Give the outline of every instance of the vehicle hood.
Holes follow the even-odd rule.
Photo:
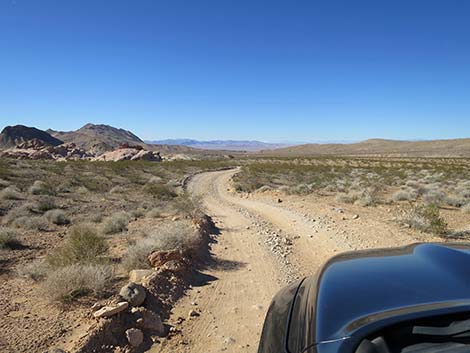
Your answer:
[[[293,308],[293,316],[299,320],[290,322],[288,345],[290,352],[302,352],[308,347],[328,342],[336,342],[364,335],[365,331],[376,330],[385,322],[405,320],[422,316],[429,316],[459,311],[470,311],[470,246],[459,244],[415,244],[402,248],[371,250],[344,254],[332,258],[323,268],[317,277],[306,278],[300,287]]]

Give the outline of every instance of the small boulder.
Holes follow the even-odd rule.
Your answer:
[[[132,347],[137,347],[142,344],[144,337],[143,332],[140,330],[135,328],[131,328],[125,331],[125,333],[127,340]]]
[[[353,221],[354,220],[359,218],[359,215],[356,214],[352,216]]]
[[[165,328],[160,317],[160,316],[149,310],[141,307],[134,313],[139,317],[136,321],[140,328],[150,330],[154,333],[161,336],[165,334]]]
[[[128,284],[121,288],[119,295],[125,300],[132,306],[138,306],[142,304],[145,300],[146,298],[146,292],[145,288],[141,285],[133,282],[128,283]]]
[[[120,302],[115,305],[111,306],[105,306],[93,313],[94,318],[109,317],[115,315],[127,309],[129,304],[127,303],[129,302]]]

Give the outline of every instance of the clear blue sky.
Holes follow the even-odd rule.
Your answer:
[[[470,137],[470,1],[462,0],[347,0],[343,1],[243,0],[127,0],[0,0],[0,126],[18,123],[62,130],[76,129],[88,122],[103,123],[132,130],[144,139],[186,137],[204,139],[227,138],[278,141],[357,140],[373,137],[416,139]]]

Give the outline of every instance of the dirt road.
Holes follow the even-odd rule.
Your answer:
[[[191,289],[175,308],[169,323],[174,323],[181,334],[153,346],[150,352],[256,352],[258,342],[265,314],[273,295],[284,285],[299,277],[315,273],[323,262],[336,253],[361,248],[384,246],[394,246],[415,241],[411,236],[397,232],[379,222],[358,220],[356,215],[326,207],[307,211],[302,204],[257,198],[243,198],[230,191],[230,180],[236,170],[198,174],[189,183],[189,191],[203,198],[207,211],[213,218],[221,233],[212,249],[216,264],[204,272],[205,281]],[[358,226],[372,229],[368,234],[354,233],[353,228]],[[188,319],[188,314],[193,309],[201,315]],[[374,236],[373,229],[382,230]]]

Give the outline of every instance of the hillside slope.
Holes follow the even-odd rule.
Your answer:
[[[96,149],[102,152],[112,150],[125,143],[136,145],[145,145],[145,143],[138,137],[131,132],[123,129],[117,128],[107,125],[97,124],[97,125],[88,123],[81,128],[75,131],[67,131],[67,132],[51,130],[52,129],[47,130],[51,135],[68,143],[74,143],[79,147],[88,150]]]
[[[47,145],[57,146],[64,142],[59,139],[52,136],[46,132],[33,127],[29,127],[22,125],[17,125],[13,126],[6,126],[0,134],[0,148],[7,148],[14,147],[19,144],[33,140],[38,140]]]
[[[470,137],[463,139],[438,140],[422,141],[403,141],[379,139],[372,139],[357,143],[347,144],[308,144],[295,146],[268,151],[263,151],[260,153],[264,155],[285,157],[308,156],[335,155],[360,156],[377,156],[400,157],[470,157]]]

